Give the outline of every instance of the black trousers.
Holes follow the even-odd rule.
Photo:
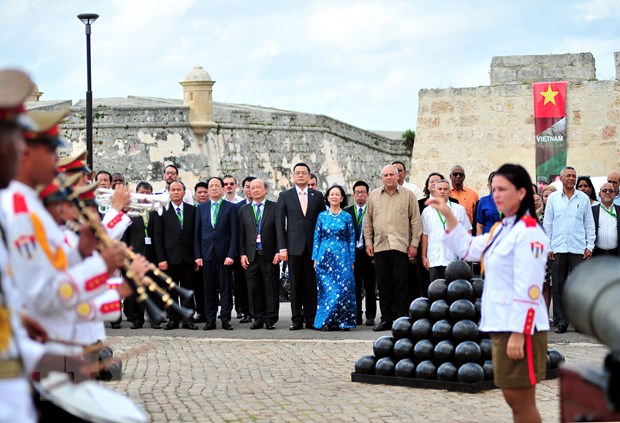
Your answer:
[[[563,253],[554,253],[554,260],[551,266],[552,274],[553,320],[556,327],[569,324],[569,320],[564,309],[563,300],[563,290],[569,273],[574,270],[576,266],[583,262],[583,254]]]
[[[419,254],[418,255],[415,262],[410,262],[407,256],[408,263],[408,267],[407,271],[408,279],[407,305],[407,310],[410,303],[415,299],[421,297],[422,291],[420,284],[420,279],[418,266],[417,261]]]
[[[200,315],[204,314],[205,307],[204,292],[204,280],[203,269],[199,267],[199,270],[194,272],[194,293],[195,309]]]
[[[606,255],[618,256],[618,248],[608,250],[604,250],[597,247],[595,247],[593,251],[593,256]]]
[[[195,278],[194,271],[195,267],[194,263],[180,263],[178,264],[169,264],[167,274],[172,278],[174,282],[180,285],[181,287],[195,291],[194,286]],[[193,296],[184,300],[182,299],[180,302],[182,306],[189,308],[193,310],[195,306]],[[178,295],[169,291],[171,298],[173,298],[175,302],[179,301]]]
[[[408,297],[409,287],[408,269],[409,265],[407,254],[396,250],[390,250],[374,253],[375,260],[376,278],[380,298],[379,301],[381,312],[381,321],[392,322],[397,318],[408,315],[409,305]]]
[[[274,324],[279,320],[279,265],[272,264],[273,256],[257,255],[254,261],[250,263],[246,272],[246,277],[249,293],[248,301],[250,312],[257,322],[271,323]]]
[[[306,322],[306,325],[313,326],[315,318],[317,305],[317,288],[316,275],[310,252],[307,247],[302,255],[289,255],[288,260],[288,266],[290,278],[290,289],[292,320],[293,323],[301,323]]]
[[[431,267],[429,270],[430,280],[433,281],[437,279],[443,279],[445,278],[445,274],[446,266],[437,266],[435,267]],[[427,288],[427,294],[428,292],[428,286]]]
[[[222,321],[230,321],[232,308],[232,292],[231,288],[232,276],[232,266],[224,266],[224,259],[215,259],[211,260],[203,260],[204,266],[204,294],[205,310],[204,315],[207,323],[215,322],[217,316],[218,304],[218,288],[219,290],[219,303],[221,307],[220,315]]]
[[[239,257],[237,257],[233,265],[234,289],[234,307],[237,313],[244,315],[249,314],[248,295],[248,288],[245,271],[241,265]]]
[[[375,319],[377,306],[375,293],[376,283],[375,265],[372,261],[373,259],[367,255],[365,248],[356,249],[354,272],[356,292],[357,318],[361,319],[363,314],[362,305],[362,288],[365,292],[365,299],[366,319]]]
[[[136,322],[140,322],[144,323],[145,319],[144,315],[145,313],[145,308],[143,304],[137,301],[137,297],[138,297],[136,293],[132,293],[129,297],[125,298],[123,302],[123,310],[126,317],[128,321]]]

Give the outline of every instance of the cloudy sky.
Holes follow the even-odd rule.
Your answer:
[[[75,15],[90,12],[101,15],[92,28],[93,97],[125,97],[129,94],[182,99],[182,89],[179,83],[193,66],[202,65],[215,81],[214,101],[251,104],[326,115],[366,129],[402,131],[416,126],[418,90],[422,89],[488,85],[491,57],[506,55],[592,52],[596,59],[598,79],[615,79],[613,52],[620,50],[620,0],[513,1],[413,0],[231,0],[223,1],[201,0],[0,0],[0,67],[17,66],[30,73],[47,100],[68,99],[76,101],[85,96],[86,78],[84,26]]]

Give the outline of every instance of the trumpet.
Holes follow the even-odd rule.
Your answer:
[[[170,198],[168,193],[154,194],[148,194],[130,193],[130,202],[127,207],[129,210],[127,214],[131,216],[139,215],[144,212],[155,211],[160,214],[170,205]],[[113,189],[105,188],[97,188],[95,201],[97,202],[99,212],[103,215],[109,210],[112,205],[112,197],[115,191]]]

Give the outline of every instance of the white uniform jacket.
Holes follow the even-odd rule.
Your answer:
[[[105,228],[108,235],[113,239],[119,241],[122,237],[127,228],[131,225],[132,222],[130,217],[125,213],[121,211],[120,212],[113,208],[110,208],[104,216],[102,220],[102,224]]]
[[[100,256],[94,255],[70,267],[68,256],[76,256],[67,253],[64,234],[40,201],[35,190],[14,180],[2,196],[1,205],[7,219],[9,253],[23,308],[27,309],[29,314],[42,324],[52,339],[70,339],[75,306],[95,297],[106,290],[108,276],[106,264]]]
[[[542,293],[549,241],[542,228],[533,217],[527,215],[513,225],[515,216],[505,218],[495,226],[491,233],[473,237],[460,224],[444,236],[444,242],[448,248],[464,260],[473,261],[483,260],[485,272],[485,279],[482,302],[480,330],[487,332],[510,332],[532,334],[536,331],[549,331],[548,315]]]

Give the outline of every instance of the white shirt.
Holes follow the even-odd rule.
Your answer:
[[[415,194],[417,200],[422,198],[422,193],[418,187],[415,184],[404,181],[402,187],[403,187],[411,191]]]
[[[491,233],[473,237],[463,226],[458,225],[444,237],[444,243],[452,251],[463,259],[469,261],[479,261],[484,252],[483,262],[485,267],[485,285],[483,291],[480,330],[487,332],[514,332],[528,334],[533,334],[535,329],[539,331],[549,331],[548,315],[542,291],[549,248],[549,240],[542,228],[532,216],[526,216],[514,225],[514,215],[503,220],[493,231],[491,240]]]
[[[445,217],[432,207],[426,207],[423,211],[421,216],[422,224],[422,233],[428,237],[427,251],[426,256],[430,263],[430,267],[446,266],[451,262],[459,258],[453,253],[443,244],[442,239],[445,232]],[[449,201],[448,205],[457,219],[458,222],[468,230],[472,229],[464,207]]]
[[[183,199],[183,201],[191,205],[195,205],[194,200],[193,194],[190,191],[186,189]],[[155,193],[155,195],[165,194],[169,194],[169,192],[167,188],[163,190]]]
[[[609,250],[614,249],[618,246],[617,217],[612,216],[610,213],[616,214],[616,212],[614,204],[611,205],[611,209],[607,212],[604,205],[600,203],[599,218],[595,246],[604,250]]]
[[[355,215],[354,219],[357,219],[357,217],[360,213],[360,209],[362,209],[362,213],[363,217],[362,218],[359,222],[359,227],[360,235],[356,241],[356,248],[362,248],[364,244],[363,238],[364,236],[363,225],[365,214],[367,203],[362,206],[355,204],[354,207],[355,211],[354,212]]]
[[[225,200],[234,204],[236,204],[244,200],[244,198],[236,194],[235,193],[235,197],[231,200],[228,200],[228,199],[225,194],[222,198]]]

